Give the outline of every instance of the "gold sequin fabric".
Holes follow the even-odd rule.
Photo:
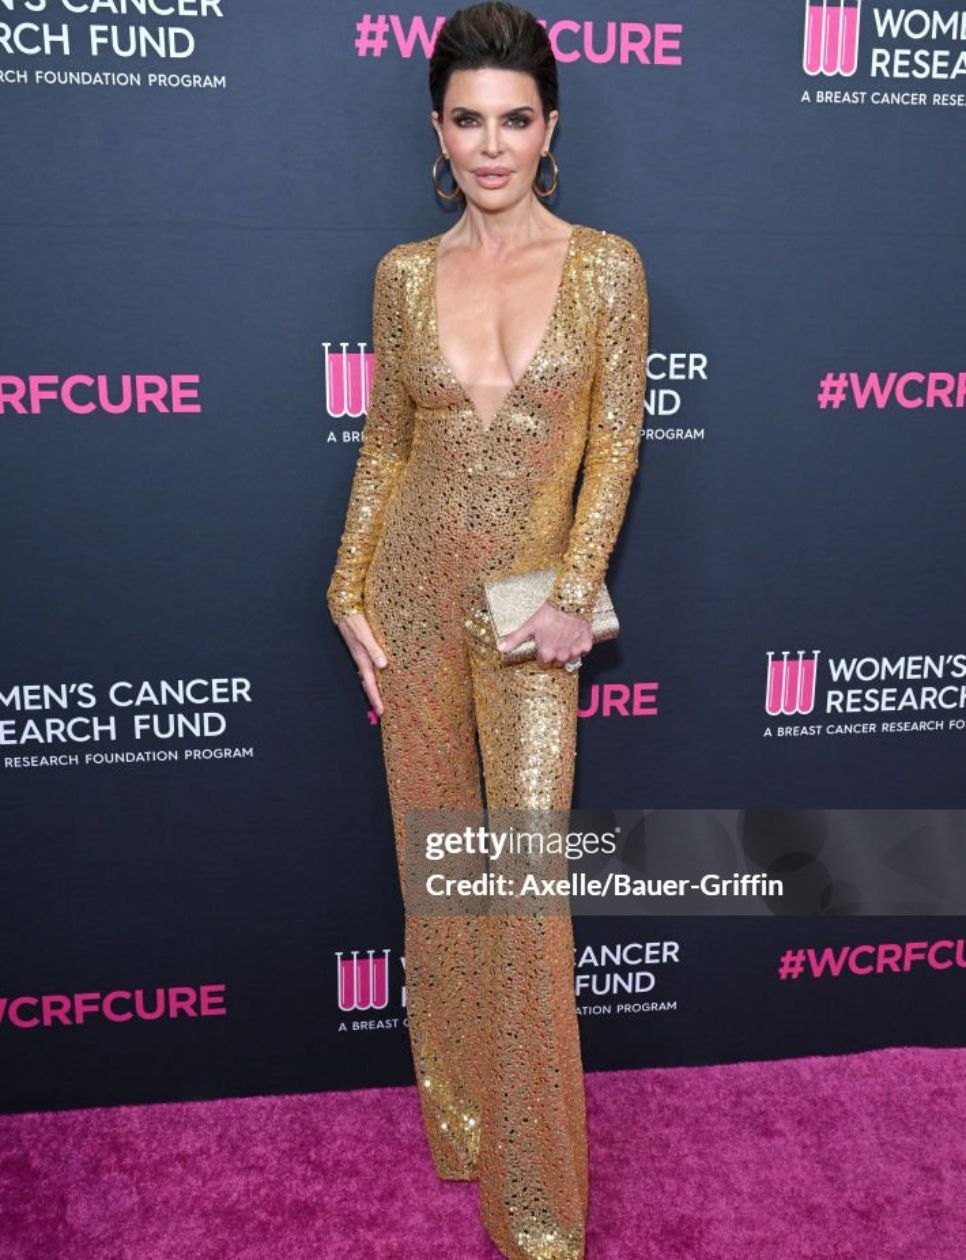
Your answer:
[[[486,424],[441,354],[436,311],[436,260],[440,235],[396,245],[377,263],[373,303],[374,373],[345,525],[326,597],[333,621],[363,611],[389,662],[377,675],[385,707],[380,723],[400,878],[405,879],[407,822],[413,809],[567,810],[571,807],[577,727],[577,672],[530,662],[504,664],[495,645],[482,588],[486,578],[538,568],[559,569],[548,602],[568,613],[589,614],[622,523],[638,460],[644,405],[649,307],[644,267],[636,247],[618,234],[577,224],[572,229],[553,309],[540,344],[523,375]],[[481,1217],[492,1239],[508,1260],[583,1260],[588,1199],[588,1169],[584,1088],[574,989],[574,940],[570,914],[419,915],[406,910],[405,945],[408,1025],[423,1119],[434,1166],[443,1179],[478,1180]]]

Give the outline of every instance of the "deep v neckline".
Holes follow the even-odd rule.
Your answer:
[[[581,225],[573,223],[568,240],[560,277],[549,317],[536,349],[518,380],[510,385],[488,422],[485,421],[479,409],[443,354],[439,334],[439,315],[437,293],[438,251],[442,233],[432,238],[431,263],[429,270],[430,302],[433,340],[436,356],[478,421],[483,432],[490,432],[506,407],[527,381],[555,327],[569,277],[576,238]]]

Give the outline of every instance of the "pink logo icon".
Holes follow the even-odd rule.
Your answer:
[[[333,353],[330,349],[331,342],[323,342],[324,360],[325,400],[327,413],[334,418],[361,418],[368,407],[369,393],[374,367],[374,354],[366,352],[366,342],[358,342],[359,351],[349,353],[347,348],[350,343],[340,342],[341,353]]]
[[[803,55],[803,68],[809,75],[852,75],[857,68],[859,21],[862,0],[806,0],[806,8]]]
[[[358,959],[359,950],[353,950],[351,959],[345,959],[341,951],[336,951],[338,1004],[342,1011],[362,1010],[380,1010],[388,1005],[388,969],[389,949],[384,950],[382,959],[375,959],[375,951],[370,949],[366,959]]]
[[[804,660],[804,651],[799,650],[796,659],[789,660],[789,651],[783,651],[781,660],[776,660],[773,652],[769,651],[766,675],[766,712],[771,716],[810,713],[814,707],[816,688],[817,663],[820,651],[814,651],[810,660]]]

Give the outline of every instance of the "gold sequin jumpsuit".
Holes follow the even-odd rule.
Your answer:
[[[487,809],[570,810],[576,745],[578,673],[536,663],[502,664],[488,621],[482,587],[486,576],[559,566],[549,602],[568,613],[588,614],[621,525],[639,456],[650,310],[644,268],[636,248],[620,235],[578,224],[573,226],[554,307],[535,356],[487,425],[440,353],[435,295],[437,236],[397,245],[379,259],[372,302],[375,369],[343,535],[326,597],[333,621],[363,611],[389,662],[376,676],[385,705],[381,726],[400,877],[404,870],[407,809],[481,809],[480,759]],[[408,1024],[423,1118],[435,1169],[443,1179],[478,1180],[481,1217],[494,1242],[509,1260],[580,1260],[584,1255],[588,1178],[584,1090],[574,987],[574,947],[570,914],[418,915],[406,912],[405,941]]]

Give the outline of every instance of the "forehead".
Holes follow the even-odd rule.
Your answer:
[[[538,106],[540,101],[538,89],[534,77],[522,71],[499,68],[488,67],[471,70],[463,69],[454,71],[448,81],[444,101],[445,109],[464,107],[483,110],[506,110],[526,105]]]

